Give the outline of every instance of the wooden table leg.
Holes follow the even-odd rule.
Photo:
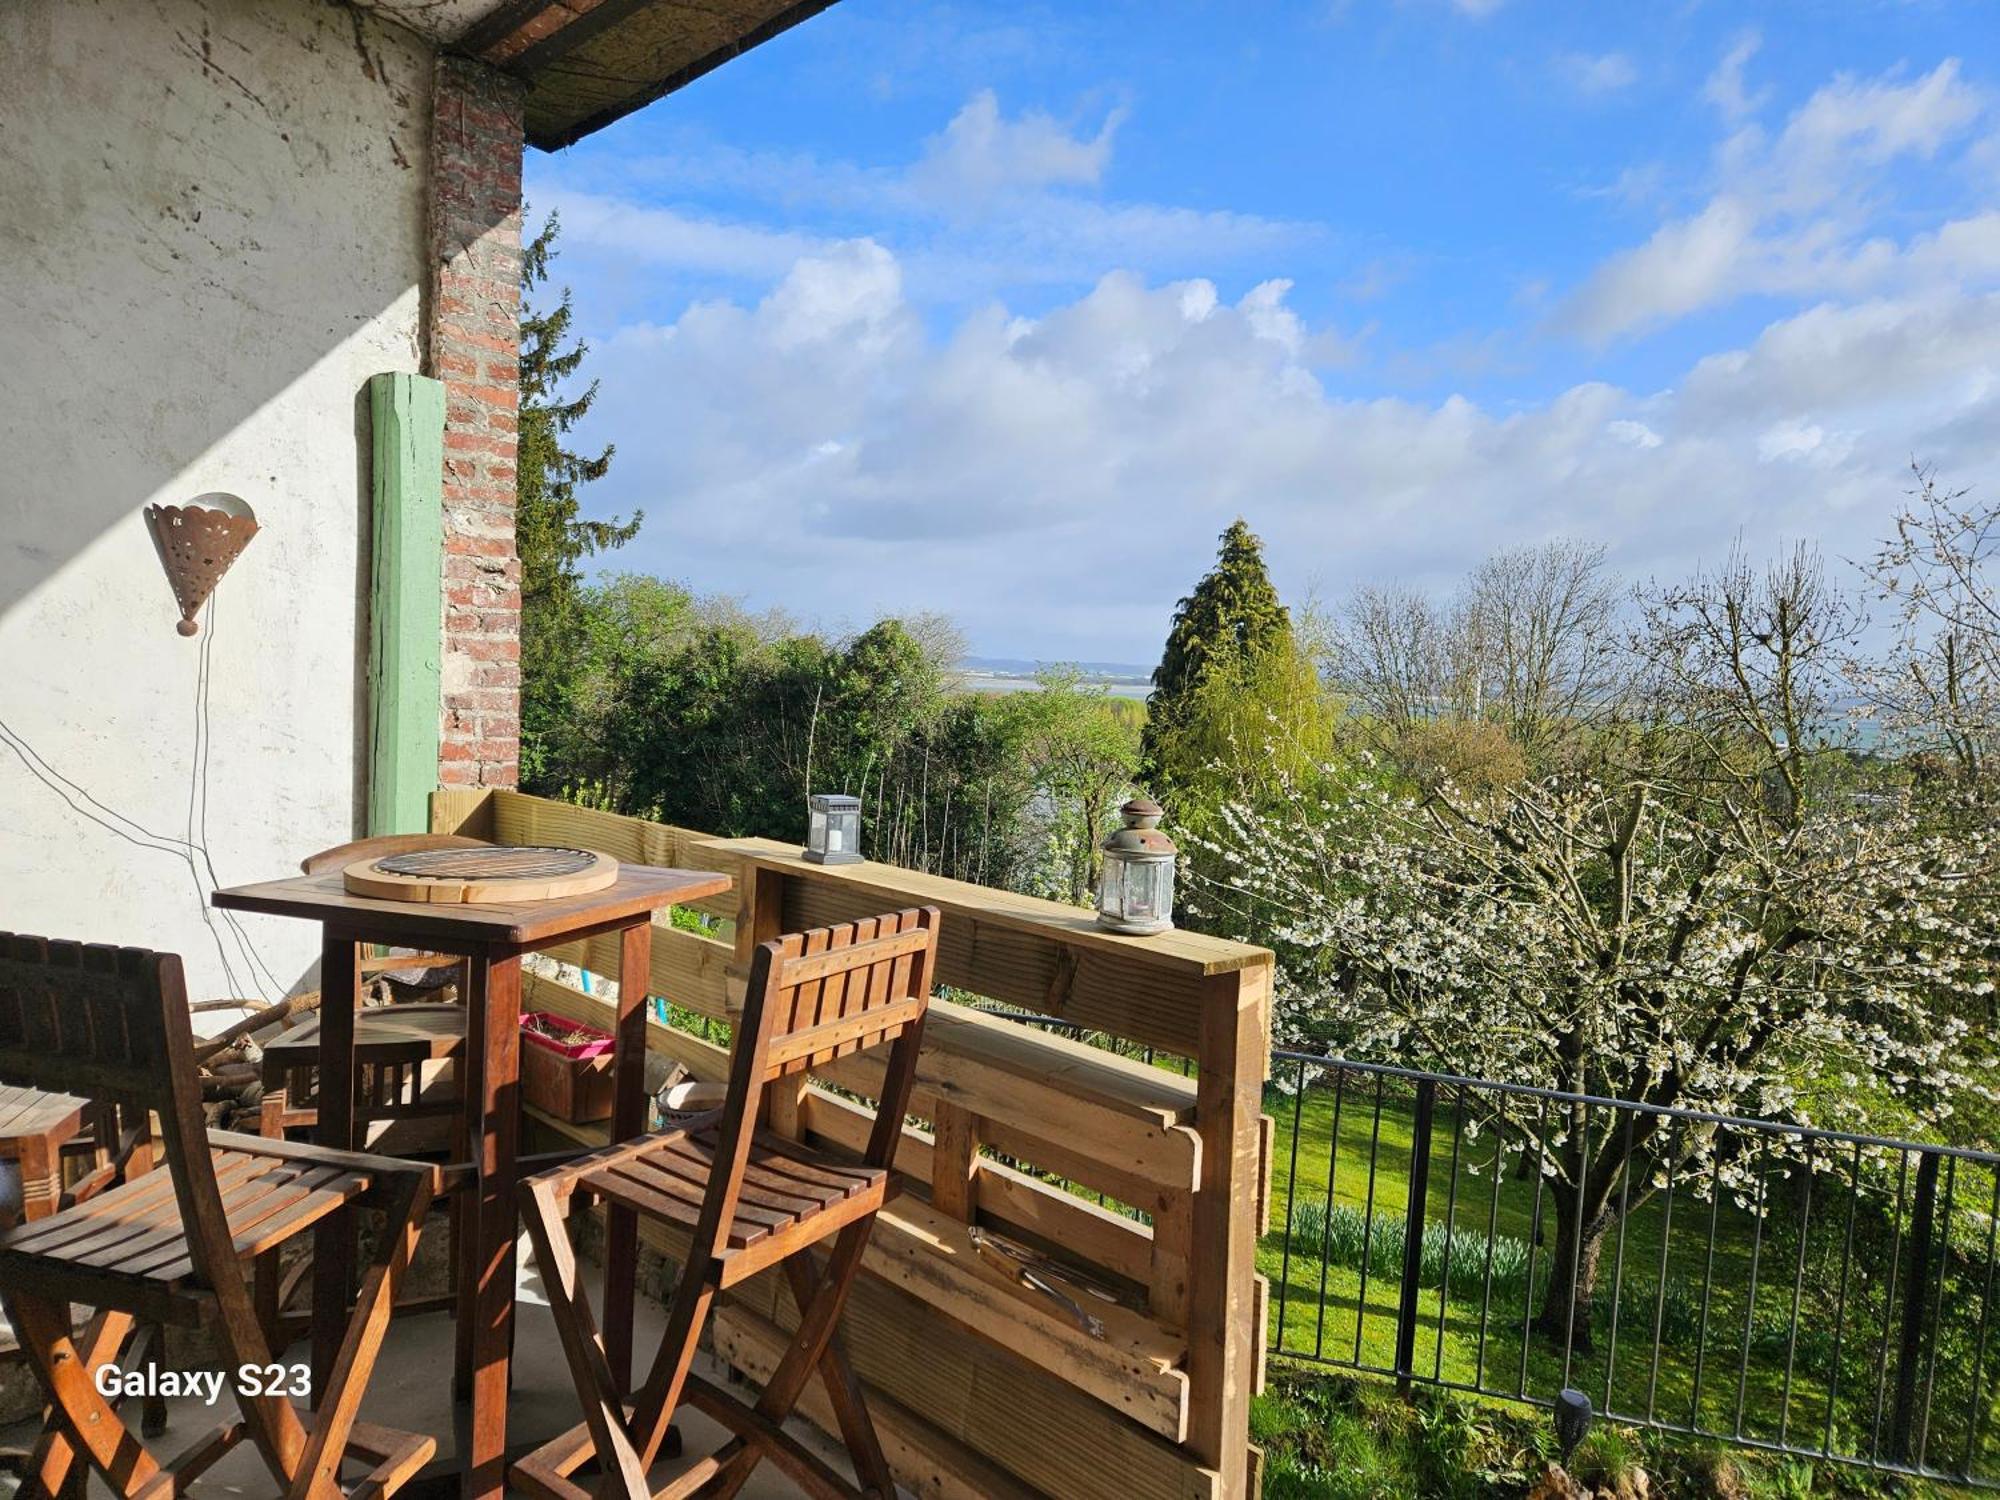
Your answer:
[[[481,954],[472,960],[468,1016],[468,1049],[480,1057],[477,1088],[470,1096],[477,1111],[472,1144],[478,1179],[464,1237],[475,1251],[460,1287],[460,1318],[470,1328],[471,1414],[463,1493],[467,1500],[501,1500],[505,1490],[506,1434],[516,1270],[519,1034],[521,981],[519,957]]]
[[[62,1192],[60,1151],[48,1134],[24,1136],[17,1143],[16,1165],[19,1174],[22,1199],[19,1217],[24,1221],[32,1221],[53,1215],[57,1210]]]
[[[641,1135],[647,1127],[646,1056],[647,992],[650,988],[651,914],[621,932],[618,1011],[615,1026],[613,1110],[608,1140],[615,1142]],[[631,1391],[633,1316],[637,1261],[637,1220],[631,1209],[608,1203],[603,1294],[603,1325],[607,1360],[621,1395]]]
[[[461,1002],[467,1010],[467,1041],[456,1067],[462,1106],[461,1139],[465,1160],[472,1168],[475,1177],[452,1194],[453,1214],[451,1250],[453,1292],[455,1296],[453,1394],[458,1403],[470,1402],[473,1391],[475,1305],[480,1266],[478,1173],[484,1120],[484,1064],[485,970],[479,962],[467,961],[461,972]]]
[[[354,1149],[354,1042],[355,1012],[360,1002],[356,944],[352,937],[325,927],[322,945],[317,1141],[339,1151]],[[356,1226],[352,1212],[344,1209],[321,1219],[314,1236],[311,1354],[311,1404],[316,1410],[320,1395],[330,1381],[344,1333],[351,1298]]]

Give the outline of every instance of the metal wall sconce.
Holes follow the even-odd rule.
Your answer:
[[[258,531],[259,525],[249,505],[234,495],[217,492],[199,496],[187,506],[153,505],[145,508],[144,515],[181,613],[175,629],[184,638],[199,632],[198,614],[221,578]]]

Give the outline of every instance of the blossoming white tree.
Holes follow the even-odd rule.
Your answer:
[[[1869,571],[1884,600],[1894,606],[1898,648],[1883,661],[1858,663],[1854,677],[1890,732],[1918,748],[1943,753],[1958,773],[1972,779],[1988,772],[2000,733],[2000,568],[2000,502],[1975,502],[1968,491],[1945,489],[1931,468],[1917,467],[1915,487],[1896,516],[1896,532],[1871,561]]]
[[[1383,773],[1290,786],[1285,797],[1227,808],[1209,850],[1218,876],[1193,895],[1216,922],[1274,942],[1281,956],[1281,1011],[1294,1030],[1333,1034],[1354,1056],[1659,1106],[1810,1122],[1816,1081],[1847,1080],[1842,1127],[1860,1127],[1870,1099],[1944,1112],[1957,1092],[1982,1086],[1953,1061],[1964,1026],[1939,998],[1989,986],[1978,909],[1996,849],[1983,820],[1940,816],[1888,776],[1862,777],[1829,740],[1850,615],[1803,552],[1761,576],[1739,561],[1691,587],[1655,594],[1634,644],[1635,675],[1566,768],[1476,796]],[[1743,1180],[1725,1132],[1667,1126],[1666,1118],[1479,1092],[1486,1124],[1516,1140],[1545,1175],[1556,1230],[1540,1329],[1589,1347],[1591,1294],[1605,1237],[1669,1169]]]

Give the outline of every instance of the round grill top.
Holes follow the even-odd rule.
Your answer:
[[[382,873],[424,879],[530,879],[566,876],[593,869],[602,857],[587,851],[556,847],[519,846],[428,850],[388,856],[376,861],[373,868]]]
[[[564,847],[493,847],[479,846],[414,851],[354,862],[343,871],[344,888],[351,894],[403,902],[518,903],[578,896],[609,887],[619,879],[619,861],[607,855]]]

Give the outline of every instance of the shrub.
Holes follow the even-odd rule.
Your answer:
[[[1343,1204],[1310,1201],[1293,1205],[1291,1242],[1294,1254],[1360,1271],[1364,1263],[1371,1277],[1401,1278],[1405,1248],[1405,1224],[1399,1212],[1377,1213],[1371,1221],[1365,1212]],[[1488,1286],[1488,1238],[1461,1227],[1448,1236],[1445,1224],[1426,1225],[1420,1253],[1422,1284],[1428,1288],[1446,1285],[1451,1296],[1478,1301]],[[1493,1296],[1519,1298],[1526,1281],[1530,1247],[1516,1236],[1496,1235],[1491,1238],[1491,1287]]]

